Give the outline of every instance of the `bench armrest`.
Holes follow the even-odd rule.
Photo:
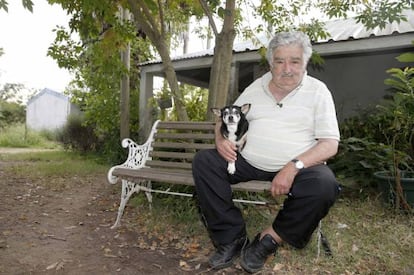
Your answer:
[[[139,169],[145,166],[146,161],[150,158],[149,154],[152,149],[151,145],[154,139],[154,135],[155,135],[157,131],[157,126],[160,120],[157,120],[154,124],[151,131],[150,135],[145,143],[140,145],[134,142],[132,139],[128,138],[123,139],[121,144],[123,148],[128,148],[129,152],[128,151],[128,156],[125,162],[119,165],[115,165],[109,169],[107,176],[109,183],[114,184],[118,181],[118,177],[112,175],[113,170],[117,168],[122,168]]]

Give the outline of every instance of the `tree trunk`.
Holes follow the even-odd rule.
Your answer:
[[[120,99],[120,139],[122,140],[125,138],[130,136],[129,119],[130,121],[130,81],[128,73],[124,73],[126,74],[122,76],[120,88],[121,92]],[[127,48],[121,52],[121,58],[129,73],[130,70],[130,45],[128,44]]]
[[[219,34],[216,34],[214,54],[210,77],[209,89],[208,110],[212,107],[216,107],[220,108],[226,105],[230,86],[231,70],[233,47],[234,40],[236,35],[234,28],[235,12],[235,0],[227,0],[224,20],[222,30]],[[214,115],[210,112],[208,112],[208,119],[213,121]]]
[[[185,107],[182,94],[179,88],[178,82],[175,70],[172,63],[171,57],[170,57],[168,33],[166,33],[161,22],[161,26],[157,26],[156,20],[151,16],[150,11],[144,1],[137,1],[129,0],[130,7],[133,14],[135,22],[141,27],[154,45],[160,55],[163,65],[166,79],[170,87],[172,96],[176,107],[177,115],[178,120],[189,121]],[[164,19],[160,13],[160,20],[162,23]]]
[[[183,95],[179,87],[177,78],[176,73],[171,60],[169,52],[168,47],[166,47],[162,40],[156,43],[156,47],[161,57],[163,64],[165,74],[166,78],[171,90],[177,113],[178,120],[183,121],[189,121],[188,115],[186,111],[185,106],[183,99]]]

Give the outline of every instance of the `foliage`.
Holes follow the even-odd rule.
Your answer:
[[[364,177],[372,175],[373,171],[384,170],[393,170],[394,164],[394,156],[398,157],[400,170],[414,170],[413,161],[414,157],[413,150],[413,100],[412,95],[405,93],[397,92],[392,98],[392,100],[386,100],[374,109],[368,109],[356,116],[345,120],[340,126],[342,139],[338,155],[335,157],[333,166],[341,171],[348,176],[356,176]],[[406,106],[410,109],[403,110]]]
[[[22,0],[22,4],[24,8],[25,8],[31,12],[33,12],[33,1],[31,0]],[[0,0],[0,10],[2,9],[8,12],[8,2],[5,0]],[[13,0],[15,1],[17,0]]]
[[[25,108],[22,104],[22,98],[18,95],[19,91],[23,89],[25,85],[19,84],[13,84],[7,83],[1,87],[0,92],[0,129],[11,125],[15,123],[21,123],[25,121],[25,114],[26,116]]]
[[[66,123],[58,136],[58,141],[62,142],[64,149],[70,149],[84,153],[90,151],[94,151],[98,146],[99,141],[97,136],[95,135],[94,128],[89,125],[85,125],[83,122],[84,120],[81,115],[70,115]]]
[[[184,97],[184,104],[190,121],[205,121],[206,119],[208,99],[208,90],[203,88],[191,86],[192,85],[181,84],[180,86],[181,92]],[[154,115],[157,119],[166,120],[170,120],[174,121],[178,119],[175,111],[176,105],[168,106],[170,98],[170,92],[169,87],[164,85],[160,93],[157,94],[151,104],[152,108],[156,111]],[[167,106],[160,106],[166,104]]]
[[[386,71],[391,76],[384,81],[386,85],[390,86],[390,90],[393,94],[392,98],[389,103],[378,107],[384,120],[390,121],[388,124],[379,124],[387,143],[394,149],[396,153],[393,160],[394,168],[399,168],[400,163],[400,159],[398,151],[406,152],[413,161],[414,159],[414,68],[410,66],[403,68],[392,68]],[[414,62],[414,53],[406,53],[397,57],[398,60],[402,62]],[[414,165],[412,160],[410,167],[408,167],[410,170],[414,170]]]
[[[0,100],[0,129],[1,129],[16,123],[21,123],[25,122],[26,116],[25,107],[17,103],[13,102],[9,102]]]
[[[140,1],[128,0],[128,7],[132,14],[136,25],[144,32],[158,53],[163,63],[165,77],[169,84],[172,98],[174,102],[176,115],[180,120],[188,120],[188,116],[185,109],[184,102],[184,98],[179,87],[177,76],[172,64],[171,53],[171,49],[173,38],[183,34],[188,29],[189,16],[194,15],[199,16],[200,12],[199,2],[185,0],[157,1]]]
[[[406,21],[406,17],[402,15],[402,11],[406,9],[414,9],[414,5],[411,0],[393,1],[372,1],[374,0],[364,1],[364,5],[358,0],[313,1],[301,0],[303,1],[289,1],[289,5],[282,1],[274,0],[262,0],[258,8],[258,12],[267,23],[278,30],[291,28],[292,22],[302,27],[305,25],[308,29],[313,31],[308,32],[309,36],[315,40],[314,38],[319,37],[323,38],[327,34],[319,27],[326,16],[330,19],[335,18],[347,18],[349,14],[356,15],[356,20],[361,23],[369,29],[377,27],[384,28],[387,23]],[[306,19],[299,19],[305,15],[309,16],[311,14],[316,14],[309,20],[310,23],[305,22]],[[260,29],[267,29],[261,24]]]
[[[75,72],[75,78],[71,86],[66,92],[71,95],[72,100],[80,106],[85,115],[84,124],[94,128],[96,134],[103,142],[99,151],[111,158],[117,158],[119,149],[120,115],[120,85],[121,79],[125,74],[129,74],[130,80],[130,112],[134,115],[130,121],[131,137],[135,138],[138,131],[138,119],[139,93],[139,72],[137,64],[147,60],[152,57],[149,47],[149,43],[131,22],[126,21],[121,22],[117,16],[118,6],[111,1],[84,1],[86,5],[81,5],[82,1],[52,0],[48,3],[58,3],[73,16],[70,22],[71,32],[78,32],[81,40],[77,41],[73,39],[70,32],[61,28],[56,28],[56,39],[49,49],[48,54],[58,61],[59,66]],[[125,49],[129,43],[131,47],[131,62],[130,71],[128,71],[120,58],[120,51]],[[115,161],[119,159],[111,159]]]
[[[414,171],[414,77],[414,68],[410,67],[403,68],[392,68],[386,71],[390,76],[383,82],[389,86],[392,96],[379,105],[374,109],[365,112],[356,117],[348,119],[341,125],[342,139],[339,152],[332,163],[332,167],[343,177],[351,176],[365,178],[369,178],[377,171],[389,171],[395,178],[395,189],[398,195],[395,204],[396,208],[401,206],[406,209],[410,207],[406,202],[402,193],[400,171]],[[413,55],[408,54],[404,54],[397,57],[398,60],[406,62],[414,62]]]
[[[36,94],[38,93],[38,90],[37,90],[33,88],[27,88],[24,84],[18,83],[5,83],[0,89],[0,101],[14,102],[20,105],[25,105],[28,100]]]
[[[390,119],[390,123],[382,128],[386,140],[392,150],[392,158],[390,158],[391,164],[388,170],[395,179],[394,189],[396,194],[395,201],[395,209],[399,211],[400,207],[406,210],[412,209],[405,198],[401,182],[401,170],[410,170],[414,172],[414,89],[414,67],[407,67],[403,69],[397,68],[393,68],[387,71],[392,76],[384,82],[391,86],[392,92],[394,92],[393,98],[389,104],[384,106],[379,106],[383,116]],[[410,158],[410,165],[405,169],[402,166],[401,152],[406,152]]]
[[[206,115],[208,111],[207,109],[208,97],[208,90],[203,88],[194,88],[194,87],[190,89],[185,93],[185,100],[186,104],[185,104],[188,115],[191,121],[202,121],[206,120]]]

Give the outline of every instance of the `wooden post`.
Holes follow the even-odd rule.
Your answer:
[[[130,44],[129,41],[125,49],[121,51],[120,56],[121,54],[121,60],[127,69],[127,73],[124,74],[121,80],[120,87],[120,140],[130,136],[130,129],[129,125],[130,115],[130,81],[129,77],[130,65]],[[121,21],[126,21],[130,20],[130,16],[129,11],[121,7]]]

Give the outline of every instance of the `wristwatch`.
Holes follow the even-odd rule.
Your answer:
[[[303,169],[304,168],[304,164],[301,160],[295,159],[294,159],[291,161],[295,164],[295,168],[299,170]]]

